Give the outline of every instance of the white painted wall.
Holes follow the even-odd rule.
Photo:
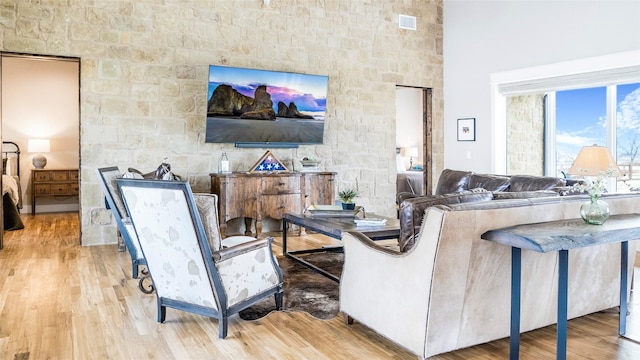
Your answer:
[[[618,53],[640,49],[640,1],[514,1],[444,0],[444,38],[443,42],[444,62],[444,167],[482,172],[495,172],[495,156],[493,152],[494,133],[491,108],[490,75],[495,73]],[[456,137],[456,118],[476,117],[476,142],[457,142]]]

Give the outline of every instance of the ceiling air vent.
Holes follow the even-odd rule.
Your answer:
[[[412,30],[416,30],[416,17],[407,15],[400,14],[399,17],[399,28],[404,29]]]

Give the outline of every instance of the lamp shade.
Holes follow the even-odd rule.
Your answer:
[[[28,152],[35,153],[43,153],[50,152],[50,140],[48,139],[28,139]]]
[[[417,157],[418,155],[418,148],[416,147],[404,147],[406,148],[402,148],[402,155],[405,157]]]
[[[574,175],[595,176],[599,176],[604,174],[615,177],[619,176],[620,172],[616,162],[607,148],[603,146],[592,145],[594,146],[585,146],[581,149],[569,170],[568,169],[568,174]],[[607,174],[611,170],[612,174]]]

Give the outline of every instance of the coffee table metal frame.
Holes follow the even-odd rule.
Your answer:
[[[336,282],[340,282],[340,278],[306,261],[297,255],[320,252],[337,251],[342,251],[343,246],[337,246],[325,247],[292,251],[287,250],[288,233],[289,225],[296,225],[302,228],[320,233],[335,239],[341,240],[343,231],[357,231],[362,233],[373,240],[397,239],[400,233],[399,220],[388,218],[386,224],[378,226],[357,227],[354,221],[355,217],[334,217],[316,216],[301,214],[285,213],[283,216],[283,255]],[[386,218],[381,216],[367,214],[367,218]]]

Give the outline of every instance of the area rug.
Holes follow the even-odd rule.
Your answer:
[[[339,284],[288,258],[280,256],[277,260],[283,272],[284,288],[283,311],[302,311],[320,319],[330,319],[336,317],[339,312]],[[339,277],[341,275],[344,258],[344,253],[323,252],[319,253],[307,254],[301,256],[307,261]],[[270,297],[240,312],[240,318],[247,320],[254,320],[259,319],[276,310],[274,297]]]

